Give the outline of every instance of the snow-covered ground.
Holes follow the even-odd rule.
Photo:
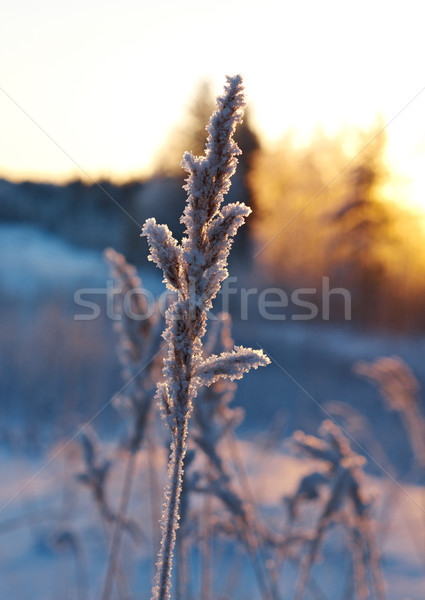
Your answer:
[[[74,247],[56,236],[29,225],[9,225],[1,224],[0,229],[0,274],[1,292],[10,294],[34,296],[57,290],[69,290],[77,282],[89,284],[95,286],[103,282],[107,275],[107,269],[102,263],[100,253]]]
[[[2,306],[0,340],[3,360],[0,366],[2,436],[8,443],[0,457],[0,598],[10,599],[45,598],[53,600],[98,598],[107,548],[101,523],[86,490],[76,485],[73,477],[80,467],[74,443],[55,456],[57,449],[40,445],[32,456],[19,445],[36,431],[55,430],[49,439],[70,439],[82,423],[93,417],[122,385],[114,345],[113,323],[102,314],[96,321],[75,321],[74,291],[81,287],[103,288],[109,276],[100,253],[75,247],[32,226],[0,225],[0,295]],[[298,428],[314,434],[322,420],[332,415],[343,427],[347,425],[328,402],[344,401],[365,416],[366,426],[352,434],[352,448],[358,453],[367,455],[370,484],[377,488],[381,546],[389,600],[422,600],[425,596],[423,492],[407,475],[412,459],[408,440],[396,414],[386,411],[376,390],[353,373],[353,364],[359,360],[373,360],[379,356],[398,355],[410,366],[425,391],[425,337],[400,336],[356,331],[352,328],[321,324],[254,320],[244,321],[234,318],[233,336],[237,344],[263,348],[273,361],[268,368],[250,374],[239,383],[236,402],[245,408],[245,420],[237,432],[243,440],[243,455],[250,472],[254,494],[265,515],[277,519],[282,496],[293,489],[305,466],[279,445],[263,452],[267,438],[287,436]],[[337,541],[326,546],[322,562],[315,573],[327,600],[343,598],[340,573],[347,559]],[[129,567],[131,589],[138,591],[135,597],[149,597],[152,552],[150,542],[136,546],[128,541],[123,552]],[[123,426],[110,406],[93,422],[110,441]],[[131,514],[143,524],[149,511],[143,480],[138,482]],[[257,600],[258,595],[245,563],[240,598]],[[159,277],[149,271],[142,280],[155,295],[164,290]],[[296,568],[288,566],[285,583],[288,599]],[[389,463],[401,482],[402,490],[385,474]],[[220,549],[216,556],[224,570],[229,550]],[[383,519],[388,498],[392,503],[390,514]]]
[[[55,600],[99,598],[107,558],[108,534],[87,490],[75,482],[74,475],[83,469],[77,446],[74,442],[62,451],[57,446],[45,458],[35,460],[28,457],[17,459],[3,454],[0,461],[0,476],[3,483],[0,489],[0,597],[13,600],[44,598]],[[386,478],[370,478],[367,485],[377,496],[375,513],[379,519],[377,533],[386,583],[388,600],[423,600],[425,585],[425,568],[423,560],[423,511],[419,508],[423,491],[414,486],[403,486],[403,491]],[[245,442],[239,447],[249,471],[250,483],[257,506],[276,533],[283,530],[284,514],[282,498],[293,491],[309,464],[280,451],[263,451],[257,442]],[[142,527],[142,539],[136,543],[128,539],[124,541],[122,558],[132,598],[149,598],[152,564],[151,519],[146,478],[146,456],[142,453],[139,460],[130,514]],[[350,565],[349,554],[341,536],[331,533],[326,541],[320,563],[313,569],[313,577],[324,598],[335,600],[343,597]],[[220,574],[214,576],[216,594],[224,589],[237,560],[235,552],[227,543],[218,541],[215,546],[214,567]],[[243,551],[234,592],[227,598],[258,600],[259,595],[251,566]],[[289,562],[281,575],[282,598],[292,598],[297,569],[295,563]],[[113,504],[118,505],[118,492],[121,488],[124,456],[117,459],[110,486]],[[196,552],[193,557],[193,598],[197,597],[196,587],[198,563]],[[165,473],[165,458],[163,454],[159,469]]]
[[[6,293],[21,298],[37,296],[46,296],[50,293],[71,294],[79,287],[104,287],[109,277],[107,267],[100,252],[75,246],[67,242],[61,238],[31,225],[13,224],[4,224],[0,225],[0,293]],[[146,285],[156,293],[160,293],[160,278],[149,273]]]

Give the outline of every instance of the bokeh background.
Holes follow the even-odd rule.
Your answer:
[[[300,427],[313,433],[326,415],[323,409],[329,401],[344,401],[368,417],[376,437],[401,474],[408,474],[413,452],[395,414],[382,409],[375,390],[353,373],[353,363],[395,353],[406,361],[421,384],[425,384],[425,252],[425,136],[423,115],[425,107],[423,15],[419,3],[304,1],[141,1],[3,1],[0,29],[0,348],[0,440],[11,496],[15,487],[15,460],[43,459],[60,440],[67,440],[89,419],[108,439],[120,435],[121,427],[110,399],[122,385],[112,320],[107,317],[104,290],[110,277],[101,253],[111,245],[137,267],[145,286],[156,295],[163,290],[160,276],[147,260],[147,242],[139,237],[141,225],[149,216],[168,224],[179,237],[183,232],[179,219],[185,202],[184,175],[179,163],[185,149],[201,155],[206,139],[205,126],[228,74],[243,74],[249,106],[236,138],[243,152],[228,199],[247,202],[254,211],[234,246],[229,267],[237,292],[229,298],[235,343],[264,348],[274,361],[266,372],[252,374],[238,386],[237,402],[246,409],[240,436],[248,438],[272,430],[277,438]],[[318,308],[318,315],[310,320],[293,318],[300,312],[293,305],[275,310],[275,319],[263,319],[258,306],[259,293],[277,287],[289,295],[300,287],[309,289],[308,297]],[[351,296],[351,316],[346,320],[340,294],[331,298],[329,319],[323,317],[323,277],[335,288],[345,288]],[[76,320],[75,292],[89,287],[85,297],[100,304],[100,316],[92,320]],[[258,289],[249,298],[247,319],[241,313],[241,289]],[[379,466],[371,461],[370,474],[383,476]]]
[[[147,245],[139,236],[141,224],[152,215],[182,235],[179,219],[185,199],[181,158],[185,149],[201,155],[206,139],[205,126],[227,74],[243,73],[249,109],[236,137],[243,153],[228,199],[246,201],[254,210],[232,253],[231,275],[237,277],[236,288],[256,287],[260,291],[249,300],[248,322],[241,322],[241,334],[250,340],[250,326],[259,329],[253,342],[263,345],[262,331],[274,330],[279,358],[293,359],[293,353],[279,353],[291,331],[299,331],[300,354],[293,365],[315,392],[321,384],[325,396],[342,392],[332,389],[333,376],[324,376],[322,367],[306,366],[317,346],[330,346],[335,330],[383,341],[379,352],[394,351],[407,335],[418,344],[424,328],[424,252],[425,176],[422,166],[425,150],[425,134],[421,125],[425,99],[420,65],[423,47],[417,3],[411,2],[403,8],[379,2],[348,4],[337,3],[237,2],[144,2],[35,3],[4,2],[0,42],[3,57],[0,86],[2,141],[0,149],[0,180],[2,340],[5,356],[1,369],[4,414],[10,417],[30,415],[31,429],[40,411],[64,414],[64,405],[77,422],[80,408],[102,403],[119,383],[112,333],[103,309],[95,321],[75,322],[74,292],[82,287],[105,287],[108,275],[100,253],[110,245],[142,269],[144,283],[158,293],[162,290],[156,272],[146,259]],[[277,320],[265,322],[259,314],[258,296],[262,288],[277,287],[289,294],[300,287],[318,290],[312,297],[320,312],[313,321],[293,321],[294,306],[275,310]],[[323,277],[328,277],[330,288],[348,288],[352,299],[351,323],[346,322],[341,296],[330,296],[330,323],[323,319]],[[288,406],[272,386],[260,414],[271,416],[272,408]],[[241,319],[241,293],[230,295],[235,320]],[[6,436],[18,435],[5,419]],[[323,331],[324,341],[309,342]],[[422,362],[416,350],[411,359]]]

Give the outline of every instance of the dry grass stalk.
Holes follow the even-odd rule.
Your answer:
[[[222,378],[237,379],[252,368],[268,364],[269,360],[261,351],[237,347],[232,351],[204,358],[202,344],[208,312],[223,280],[228,276],[227,261],[234,235],[251,211],[248,207],[240,203],[221,205],[230,185],[230,178],[234,173],[240,151],[232,136],[241,119],[245,103],[242,77],[228,77],[224,93],[217,101],[218,108],[211,118],[208,127],[209,134],[204,157],[196,157],[189,153],[184,156],[183,165],[188,174],[185,188],[189,194],[182,220],[186,227],[185,236],[179,245],[167,227],[156,223],[155,219],[148,219],[143,228],[143,235],[147,237],[150,248],[150,259],[162,269],[167,286],[177,293],[177,300],[166,313],[167,327],[164,335],[168,350],[164,371],[164,382],[158,386],[158,398],[172,437],[168,484],[165,494],[165,508],[162,521],[162,539],[153,594],[154,600],[168,600],[170,596],[173,555],[179,518],[179,508],[183,474],[183,463],[187,448],[188,426],[195,396],[203,385],[209,385]]]

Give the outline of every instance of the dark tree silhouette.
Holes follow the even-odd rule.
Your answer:
[[[333,282],[348,288],[352,294],[353,306],[353,317],[366,325],[371,325],[379,320],[379,312],[381,304],[383,286],[386,276],[386,264],[382,252],[382,248],[392,242],[392,215],[387,204],[380,198],[380,189],[385,177],[382,156],[385,141],[373,144],[360,163],[349,170],[347,178],[347,191],[340,205],[330,216],[334,232],[329,245],[331,270]]]

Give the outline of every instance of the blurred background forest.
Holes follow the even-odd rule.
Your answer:
[[[331,288],[346,288],[352,296],[352,321],[359,327],[421,333],[425,326],[423,310],[425,295],[423,239],[425,235],[423,216],[406,207],[404,199],[391,196],[393,176],[385,161],[386,133],[380,121],[370,130],[347,129],[331,136],[317,130],[308,143],[300,144],[290,132],[273,145],[264,142],[252,122],[249,107],[244,122],[235,136],[243,154],[227,201],[244,201],[253,208],[253,213],[236,242],[233,260],[239,259],[238,274],[251,272],[260,286],[278,285],[288,293],[299,287],[318,289],[316,301],[320,304],[322,276],[329,277]],[[185,200],[184,173],[180,165],[183,152],[188,149],[197,155],[202,155],[206,139],[205,125],[214,108],[214,94],[208,82],[203,82],[194,92],[185,116],[170,134],[162,149],[157,152],[151,176],[118,184],[104,179],[94,183],[78,180],[62,185],[46,183],[0,181],[0,219],[3,224],[30,225],[78,248],[101,251],[111,245],[144,270],[153,268],[147,261],[145,249],[138,236],[138,227],[151,215],[180,235],[184,232],[178,220]],[[344,313],[337,302],[330,312],[331,320],[344,320]]]
[[[9,598],[87,599],[84,589],[100,590],[111,522],[102,524],[91,497],[75,476],[91,465],[94,475],[112,473],[108,486],[113,509],[117,502],[123,465],[128,456],[129,419],[117,411],[117,398],[129,380],[119,347],[119,322],[110,313],[111,275],[103,254],[110,246],[134,265],[147,291],[157,298],[165,289],[158,271],[147,259],[147,245],[139,231],[147,217],[168,224],[177,238],[184,234],[180,218],[186,197],[181,159],[186,150],[203,155],[208,121],[226,73],[243,74],[249,107],[235,137],[242,151],[226,202],[243,201],[253,208],[230,253],[231,292],[217,298],[213,310],[231,313],[231,336],[237,345],[263,349],[272,361],[266,371],[251,373],[231,390],[241,460],[245,463],[260,510],[280,532],[286,499],[308,471],[306,462],[290,456],[287,441],[298,428],[316,436],[324,419],[333,419],[348,433],[353,452],[364,456],[367,490],[377,487],[379,499],[374,507],[389,599],[423,600],[423,533],[425,341],[425,189],[423,116],[425,95],[420,78],[424,48],[422,17],[415,1],[399,6],[382,3],[302,2],[219,0],[210,6],[192,0],[145,3],[134,0],[62,3],[17,1],[5,3],[0,42],[0,105],[2,136],[0,147],[0,470],[4,483],[0,496],[0,597]],[[138,478],[129,513],[140,523],[147,503],[156,522],[154,495],[161,489],[166,457],[164,427],[154,406],[152,441],[139,451]],[[154,542],[126,540],[122,547],[138,597],[149,597]],[[351,555],[342,555],[338,539],[324,548],[324,582],[349,583],[331,597],[347,599],[356,595],[350,587]],[[379,357],[391,357],[375,364],[389,377],[390,402],[364,376]],[[226,543],[216,553],[232,587],[233,546]],[[240,597],[254,598],[251,567],[245,559]],[[327,289],[347,291],[352,302],[349,317],[340,291],[325,299]],[[99,438],[99,456],[89,450],[91,427]],[[268,319],[261,312],[261,294],[269,294]],[[288,305],[272,306],[282,292],[289,298]],[[304,321],[312,302],[318,315]],[[191,541],[198,563],[199,538]],[[82,429],[87,429],[86,449],[81,446]],[[291,302],[299,291],[305,305]],[[86,573],[77,572],[88,556]],[[85,305],[75,300],[82,290]],[[99,307],[96,318],[84,319]]]
[[[274,144],[267,143],[254,126],[249,107],[235,137],[243,153],[226,202],[244,201],[254,210],[235,242],[229,267],[237,292],[228,298],[236,343],[262,347],[273,361],[265,374],[255,372],[238,384],[235,414],[244,419],[238,430],[255,481],[270,475],[267,464],[288,452],[284,441],[299,427],[314,433],[326,415],[339,420],[369,458],[368,476],[381,476],[382,464],[405,485],[417,482],[415,445],[407,428],[400,427],[397,410],[384,410],[375,391],[354,368],[357,362],[397,353],[415,372],[415,400],[418,404],[418,424],[422,424],[420,388],[425,384],[423,357],[425,351],[423,219],[390,194],[392,174],[385,161],[386,136],[380,121],[371,130],[346,129],[330,137],[319,131],[304,145],[290,132]],[[95,522],[85,490],[76,492],[75,478],[82,461],[76,432],[89,425],[84,453],[88,471],[77,479],[90,482],[90,468],[107,469],[125,459],[126,421],[117,418],[117,395],[122,389],[121,376],[127,377],[116,355],[116,325],[108,312],[106,291],[112,283],[104,260],[104,248],[112,246],[137,267],[144,287],[156,297],[164,290],[160,277],[147,258],[146,243],[139,237],[141,224],[152,215],[180,236],[184,233],[179,219],[186,197],[180,160],[185,149],[202,155],[206,137],[205,124],[215,107],[212,86],[204,80],[192,94],[187,111],[155,157],[151,175],[117,183],[106,179],[90,183],[80,180],[62,184],[0,180],[0,293],[1,297],[0,336],[3,352],[0,374],[2,394],[0,436],[4,470],[9,472],[9,452],[19,476],[8,477],[12,487],[24,485],[20,508],[6,494],[4,507],[11,505],[3,527],[14,537],[5,588],[16,590],[22,556],[29,556],[25,573],[39,565],[39,576],[16,598],[27,598],[33,585],[44,591],[51,557],[65,552],[63,563],[67,573],[74,552],[80,575],[68,574],[70,589],[98,589],[104,561],[104,540],[89,544]],[[414,599],[422,583],[422,567],[417,565],[417,535],[409,541],[403,528],[402,549],[392,550],[392,536],[387,546],[383,568],[396,593],[410,588]],[[284,290],[287,295],[301,287],[318,309],[317,317],[303,322],[290,304],[270,319],[261,315],[259,296],[262,290]],[[127,561],[140,561],[134,585],[148,593],[150,566],[146,542],[135,553],[126,542]],[[324,277],[331,289],[344,288],[352,297],[349,319],[337,293],[327,308],[322,306]],[[46,507],[57,507],[56,490],[64,488],[56,525],[46,525]],[[292,486],[299,478],[300,464],[290,462],[285,465]],[[135,515],[152,490],[147,488],[134,493]],[[91,428],[96,430],[113,462],[99,454]],[[245,315],[241,309],[241,290],[254,289]],[[24,457],[29,454],[43,465],[33,477]],[[337,563],[332,547],[331,560],[325,563],[338,587]],[[392,576],[391,561],[406,561],[407,568]],[[51,484],[42,476],[45,455],[53,478]],[[114,498],[119,488],[115,472],[108,494]],[[267,489],[272,497],[281,492],[276,479]],[[100,308],[96,319],[83,320],[96,304]],[[91,553],[91,562],[83,567],[81,548]],[[74,526],[69,525],[66,516],[76,510],[79,516]],[[82,308],[74,298],[83,289],[86,305]],[[161,441],[156,450],[146,449],[149,466],[153,451],[161,453]],[[35,536],[29,546],[25,528]],[[49,586],[54,590],[60,584],[57,576]],[[116,455],[109,450],[118,439]],[[259,451],[258,461],[249,455]],[[223,308],[217,300],[214,311]]]
[[[385,163],[386,136],[380,123],[368,131],[347,130],[330,137],[318,131],[307,144],[298,144],[290,132],[273,145],[265,143],[253,124],[249,107],[235,138],[243,151],[227,201],[245,201],[254,211],[237,237],[231,257],[230,274],[237,277],[235,288],[257,288],[257,293],[248,301],[248,327],[241,312],[241,298],[236,292],[228,297],[230,312],[244,332],[255,326],[262,330],[277,326],[283,341],[297,323],[291,323],[294,307],[279,309],[276,319],[266,322],[259,315],[258,292],[270,288],[282,289],[289,296],[294,289],[305,288],[319,309],[316,318],[306,321],[311,336],[332,326],[351,333],[422,337],[425,326],[423,307],[425,301],[424,254],[421,250],[424,237],[423,220],[388,193],[392,175]],[[64,390],[66,411],[61,418],[66,431],[80,419],[80,409],[111,395],[120,372],[111,349],[112,324],[104,314],[106,300],[96,288],[105,289],[109,277],[101,253],[110,245],[139,268],[145,286],[157,295],[163,290],[154,267],[148,262],[145,242],[139,238],[139,226],[151,215],[180,235],[184,232],[178,218],[185,203],[184,173],[179,164],[185,149],[202,155],[206,138],[205,125],[215,106],[212,86],[205,80],[191,93],[186,113],[157,152],[151,176],[118,184],[107,180],[91,183],[79,179],[66,184],[0,181],[0,213],[3,249],[1,261],[2,337],[7,353],[1,374],[3,389],[14,398],[2,408],[9,415],[25,413],[31,430],[42,409],[48,418],[61,408],[53,398]],[[74,292],[83,287],[91,288],[87,298],[100,304],[101,316],[93,321],[74,321],[75,315],[85,311],[75,305]],[[351,296],[351,313],[348,320],[341,297],[331,296],[328,316],[323,317],[322,302],[323,277],[328,277],[330,288],[345,288]],[[104,361],[112,363],[110,369],[101,368]],[[18,377],[24,364],[26,377]],[[5,436],[14,436],[7,426]],[[32,440],[26,431],[22,437]]]

